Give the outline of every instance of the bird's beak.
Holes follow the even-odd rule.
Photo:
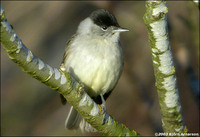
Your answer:
[[[117,29],[113,30],[113,32],[125,32],[130,30],[123,28],[115,28]]]

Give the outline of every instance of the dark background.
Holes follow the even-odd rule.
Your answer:
[[[125,56],[125,64],[123,73],[115,89],[107,101],[107,108],[108,114],[112,115],[115,119],[124,124],[131,129],[134,129],[142,135],[154,135],[155,132],[162,132],[161,121],[161,117],[156,89],[151,56],[149,47],[147,31],[143,21],[143,17],[145,10],[145,1],[110,2],[106,1],[72,2],[57,1],[53,2],[48,1],[44,2],[28,2],[24,1],[16,2],[1,2],[9,22],[23,42],[33,53],[51,66],[59,68],[63,56],[65,45],[68,39],[75,33],[80,21],[87,17],[93,10],[103,8],[112,12],[116,17],[121,26],[131,31],[121,34],[121,41]],[[63,135],[81,135],[80,131],[70,131],[64,128],[64,123],[69,109],[69,105],[63,106],[60,101],[59,94],[53,90],[21,71],[21,68],[11,61],[1,46],[1,135],[20,136],[26,136],[30,135],[35,136],[50,135],[54,136]],[[170,42],[172,49],[176,70],[177,79],[184,120],[190,132],[199,132],[199,106],[198,97],[194,96],[193,92],[195,87],[199,92],[199,82],[194,80],[199,78],[199,20],[199,11],[192,2],[180,1],[175,2],[171,1],[166,3],[169,11],[168,15]],[[191,82],[198,83],[191,86]]]

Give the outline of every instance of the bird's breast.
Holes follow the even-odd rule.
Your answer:
[[[87,43],[89,42],[82,43],[79,46],[73,45],[69,49],[69,53],[67,58],[65,62],[64,63],[67,71],[77,80],[81,82],[87,86],[90,90],[88,90],[88,94],[92,97],[94,97],[100,94],[104,94],[108,92],[114,88],[121,74],[123,66],[123,54],[120,46],[116,43],[111,43],[105,40],[106,41],[100,42],[98,40]]]

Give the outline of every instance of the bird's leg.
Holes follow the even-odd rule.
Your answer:
[[[104,113],[102,123],[103,125],[106,121],[106,102],[103,96],[103,94],[100,94],[101,99],[102,103],[101,105],[102,111],[103,115]]]
[[[106,111],[106,100],[105,102],[104,98],[102,94],[100,94],[102,103],[101,106],[104,114]]]

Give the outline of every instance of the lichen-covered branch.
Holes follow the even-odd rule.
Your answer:
[[[159,99],[159,101],[162,117],[162,125],[165,132],[171,133],[184,132],[185,127],[184,124],[181,107],[179,100],[179,95],[178,91],[174,65],[173,60],[171,49],[168,36],[167,21],[167,15],[168,9],[165,1],[152,1],[148,0],[150,1],[146,1],[146,11],[144,16],[144,20],[148,31],[152,57],[155,77],[156,79],[156,86]]]
[[[1,43],[11,59],[16,63],[22,68],[24,72],[28,73],[32,76],[53,89],[57,90],[57,92],[63,95],[71,105],[73,105],[82,116],[85,120],[98,130],[102,135],[109,136],[140,136],[133,130],[129,129],[115,120],[110,116],[102,111],[102,108],[93,101],[87,94],[84,90],[84,88],[81,84],[77,82],[67,73],[52,67],[45,63],[37,57],[28,49],[25,46],[22,42],[6,19],[4,11],[1,6]]]
[[[195,5],[198,9],[200,9],[199,2],[199,0],[192,0]]]

